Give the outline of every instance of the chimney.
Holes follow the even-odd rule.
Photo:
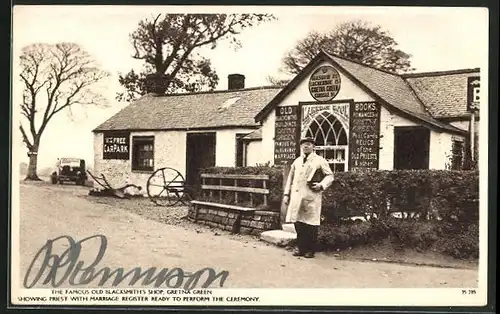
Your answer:
[[[232,74],[228,75],[228,90],[234,90],[241,89],[245,88],[245,76],[240,74]]]
[[[144,83],[145,83],[146,91],[148,93],[153,93],[159,95],[164,95],[167,89],[167,88],[169,81],[169,76],[164,74],[163,75],[155,74],[148,74],[150,75],[146,75]]]

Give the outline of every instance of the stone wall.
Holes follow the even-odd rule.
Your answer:
[[[280,221],[279,212],[263,211],[253,211],[243,212],[235,210],[217,208],[199,205],[195,205],[197,209],[193,206],[190,206],[188,213],[188,218],[193,221],[235,233],[258,235],[262,232],[267,230],[280,229]]]

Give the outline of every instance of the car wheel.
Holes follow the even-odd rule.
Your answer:
[[[51,179],[51,183],[53,184],[57,184],[58,181],[56,177],[52,176]]]

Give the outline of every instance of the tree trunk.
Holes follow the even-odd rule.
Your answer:
[[[29,158],[28,173],[26,178],[24,179],[26,180],[41,181],[37,174],[37,166],[38,148],[33,148],[28,152]]]

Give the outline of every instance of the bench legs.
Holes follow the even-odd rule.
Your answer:
[[[236,215],[236,218],[234,223],[233,223],[231,232],[234,234],[238,234],[240,233],[241,219],[242,213],[238,212]]]
[[[198,220],[198,218],[199,208],[197,204],[192,205],[194,206],[194,222],[197,222]]]

